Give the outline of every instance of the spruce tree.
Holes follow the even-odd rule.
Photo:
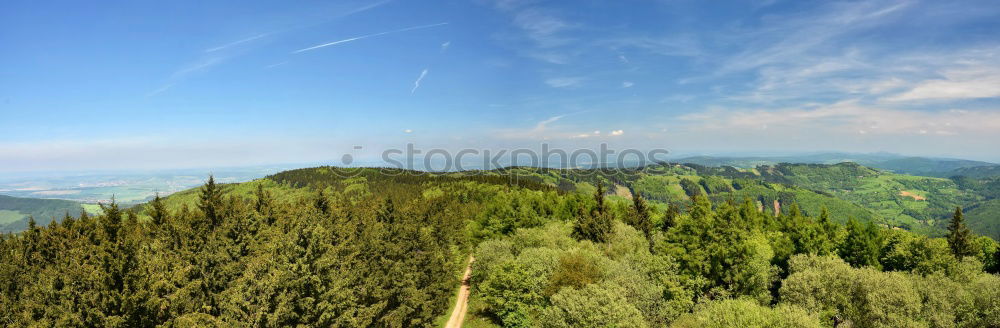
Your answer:
[[[594,196],[596,203],[595,207],[589,214],[583,214],[578,217],[574,229],[573,234],[577,239],[586,240],[590,240],[594,242],[605,242],[612,229],[612,224],[611,219],[604,202],[604,196],[605,190],[603,184],[599,184]]]
[[[254,203],[256,212],[259,214],[268,214],[270,210],[273,205],[273,197],[269,191],[265,190],[262,183],[258,183],[255,192],[256,202]]]
[[[330,202],[325,192],[325,188],[319,188],[318,192],[314,201],[314,207],[322,213],[325,214],[329,214],[330,210]]]
[[[879,258],[881,250],[881,237],[877,227],[871,222],[863,225],[852,218],[847,222],[847,237],[840,249],[840,256],[848,263],[855,267],[871,266],[880,267]]]
[[[949,232],[947,238],[948,243],[955,257],[960,259],[967,256],[971,256],[975,254],[975,250],[973,244],[973,237],[971,231],[964,223],[964,216],[961,207],[957,207],[948,228]]]
[[[598,214],[603,214],[607,212],[606,206],[604,201],[604,197],[606,190],[603,184],[598,184],[597,189],[594,195],[596,206],[594,210]]]
[[[154,199],[151,204],[152,210],[150,214],[153,224],[158,227],[163,225],[166,222],[168,213],[165,205],[160,196],[157,192]]]
[[[633,212],[629,224],[643,233],[650,245],[650,249],[652,250],[652,238],[651,240],[652,228],[651,210],[645,199],[640,195],[636,194],[633,198]]]
[[[677,225],[677,221],[680,215],[680,209],[678,205],[674,203],[670,203],[665,213],[663,220],[661,224],[661,230],[665,232]]]
[[[113,242],[117,241],[122,222],[122,212],[113,197],[109,205],[99,204],[104,214],[97,218],[101,223],[107,236],[108,240]]]
[[[220,223],[221,217],[222,197],[220,188],[216,184],[213,175],[210,175],[208,180],[202,189],[198,206],[205,216],[205,218],[210,225],[210,229],[214,229]]]

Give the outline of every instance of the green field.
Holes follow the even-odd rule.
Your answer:
[[[8,210],[0,210],[0,225],[2,225],[18,221],[24,218],[26,215],[18,211]]]

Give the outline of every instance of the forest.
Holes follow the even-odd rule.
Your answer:
[[[77,213],[83,209],[79,203],[67,200],[12,197],[4,195],[0,195],[0,233],[22,231],[27,228],[30,217],[39,218],[51,218],[62,217],[66,212]]]
[[[920,233],[871,217],[854,216],[872,211],[828,194],[768,179],[704,174],[685,166],[665,166],[653,174],[637,170],[553,170],[533,168],[434,174],[397,170],[322,167],[287,171],[247,183],[218,185],[211,176],[204,186],[129,208],[104,203],[102,215],[68,213],[46,224],[30,220],[28,230],[0,237],[0,323],[6,326],[47,327],[437,327],[446,320],[468,260],[472,257],[467,327],[1000,327],[1000,243],[971,229],[962,207],[951,208],[937,235]]]

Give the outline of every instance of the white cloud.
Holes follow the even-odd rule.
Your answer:
[[[622,88],[629,88],[635,85],[634,84],[634,83],[629,81],[626,81],[622,82]]]
[[[782,130],[794,135],[807,135],[821,133],[826,133],[834,135],[848,131],[856,131],[863,134],[894,135],[914,135],[923,130],[939,135],[954,135],[963,134],[1000,136],[1000,111],[994,110],[940,110],[936,111],[906,110],[862,105],[853,100],[810,108],[765,109],[753,110],[726,110],[718,109],[684,115],[681,120],[691,124],[692,128],[707,132],[725,130],[732,132],[758,131],[763,129]]]
[[[569,30],[575,27],[575,26],[538,8],[525,8],[514,14],[513,24],[524,31],[529,38],[542,48],[549,48],[567,44],[570,40],[560,34],[563,32]]]
[[[568,32],[579,28],[578,24],[572,23],[559,17],[551,11],[534,5],[533,1],[501,0],[494,3],[495,8],[510,16],[512,26],[518,31],[514,35],[502,34],[498,38],[520,55],[526,57],[552,64],[568,64],[568,56],[565,48],[576,40],[568,36]]]
[[[1000,67],[992,67],[984,65],[977,65],[968,68],[948,70],[942,73],[943,78],[922,81],[909,90],[885,99],[889,101],[900,101],[942,99],[960,99],[991,98],[1000,97]]]
[[[612,137],[613,136],[620,136],[624,134],[624,131],[622,130],[615,130],[611,132]]]
[[[442,43],[440,47],[441,47],[441,50],[439,50],[443,53],[447,51],[450,46],[451,42],[449,41]]]
[[[406,129],[402,131],[405,133],[411,133],[414,131],[411,129]]]
[[[429,70],[425,68],[426,69],[423,69],[418,77],[414,82],[414,86],[411,90],[411,94],[415,92],[420,86],[421,81],[424,79],[427,74],[428,74]]]
[[[544,131],[547,127],[547,125],[557,121],[563,118],[566,115],[560,115],[552,117],[551,117],[545,120],[541,121],[537,123],[534,129],[535,132],[540,132]]]
[[[544,82],[551,87],[556,88],[567,88],[579,86],[579,85],[583,80],[583,78],[577,77],[561,77],[557,78],[549,78]]]
[[[265,69],[276,68],[274,67],[282,66],[288,63],[287,61],[283,61],[278,63],[272,64],[265,66]]]

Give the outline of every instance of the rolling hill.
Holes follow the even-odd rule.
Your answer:
[[[84,209],[79,203],[67,200],[47,199],[23,198],[0,195],[0,232],[14,232],[21,231],[27,228],[29,217],[34,217],[38,224],[47,224],[53,220],[61,220],[68,212],[72,215],[77,215]]]
[[[821,154],[786,156],[754,156],[750,157],[704,156],[687,157],[674,160],[680,163],[688,163],[709,166],[731,166],[743,168],[751,168],[761,165],[774,165],[782,163],[821,164],[835,164],[843,162],[854,162],[868,167],[886,170],[901,174],[921,175],[947,177],[956,171],[968,168],[998,166],[993,163],[961,159],[904,156],[888,153],[855,154],[851,153],[821,153]]]

